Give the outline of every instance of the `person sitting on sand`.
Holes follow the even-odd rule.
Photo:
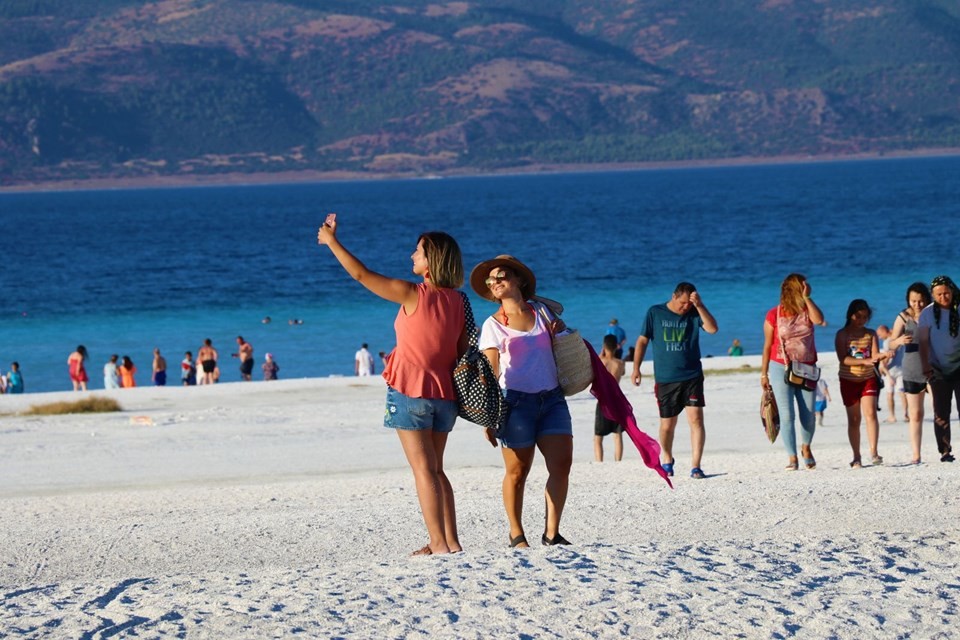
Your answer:
[[[458,536],[453,488],[443,469],[443,457],[448,437],[458,416],[458,403],[453,381],[453,370],[459,356],[466,352],[468,341],[465,324],[465,296],[456,290],[464,283],[461,250],[453,237],[441,232],[421,233],[411,258],[413,274],[423,279],[418,283],[387,277],[369,269],[341,244],[337,236],[338,223],[332,213],[318,231],[318,244],[326,245],[348,274],[377,296],[400,305],[395,322],[397,343],[382,374],[387,383],[385,427],[395,429],[414,475],[419,503],[430,541],[412,555],[444,554],[463,550]]]

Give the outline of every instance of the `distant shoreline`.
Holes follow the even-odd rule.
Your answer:
[[[948,157],[960,156],[960,148],[937,148],[908,151],[813,155],[804,154],[764,157],[754,156],[697,160],[580,164],[538,164],[484,172],[464,169],[419,173],[381,173],[350,171],[324,171],[310,170],[267,173],[235,173],[192,175],[161,175],[124,178],[100,178],[39,182],[0,186],[0,193],[17,193],[168,188],[301,184],[320,182],[401,180],[520,175],[538,175],[616,171],[639,171],[650,170],[821,163],[853,161]]]

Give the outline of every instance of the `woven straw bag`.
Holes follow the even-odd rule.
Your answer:
[[[568,328],[558,334],[552,335],[553,345],[553,352],[557,368],[557,374],[559,383],[565,396],[572,396],[584,390],[593,383],[593,368],[589,351],[578,330]],[[539,310],[547,322],[549,328],[552,324],[553,320],[548,313],[546,305],[538,304]]]

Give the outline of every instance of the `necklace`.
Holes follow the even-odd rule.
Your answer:
[[[509,326],[509,319],[506,311],[502,305],[500,311],[501,316],[504,326]],[[522,317],[529,307],[521,304],[519,312],[520,316]]]

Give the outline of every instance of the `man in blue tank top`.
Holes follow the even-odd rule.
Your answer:
[[[652,343],[655,375],[655,392],[659,408],[660,420],[659,438],[662,451],[662,468],[673,477],[674,458],[672,453],[674,434],[679,414],[685,411],[691,431],[692,463],[691,478],[702,479],[705,475],[701,468],[701,460],[705,439],[703,408],[705,404],[703,392],[703,374],[699,344],[699,329],[712,334],[719,330],[716,321],[707,309],[694,286],[687,282],[680,282],[668,303],[651,306],[647,313],[634,352],[633,384],[639,386],[641,382],[640,370],[648,345]]]

